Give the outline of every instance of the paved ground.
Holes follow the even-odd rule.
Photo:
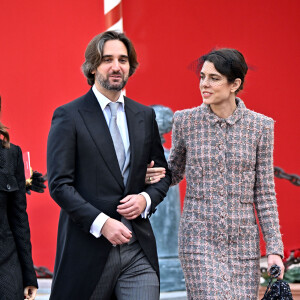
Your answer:
[[[38,294],[36,298],[36,300],[49,300],[49,296],[51,283],[51,279],[39,279],[38,281],[39,285]],[[162,300],[187,300],[186,293],[185,291],[178,291],[180,292],[175,292],[161,293],[160,298]]]
[[[51,279],[40,279],[38,280],[39,284],[39,288],[38,293],[36,300],[49,300],[49,296],[51,284]],[[176,292],[164,292],[160,294],[160,299],[163,300],[187,300],[186,293],[185,291],[180,291]],[[266,258],[262,258],[264,259],[261,259],[261,266],[267,266]]]

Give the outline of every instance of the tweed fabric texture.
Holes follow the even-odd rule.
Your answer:
[[[172,172],[172,184],[176,184],[182,180],[185,174],[187,183],[185,201],[179,229],[179,254],[186,281],[188,299],[257,299],[260,272],[259,267],[260,250],[259,243],[259,232],[255,214],[256,210],[267,248],[267,254],[278,254],[283,256],[283,247],[280,231],[274,185],[273,158],[273,133],[274,123],[272,119],[247,109],[241,99],[236,98],[237,107],[234,113],[227,119],[221,119],[213,113],[208,105],[204,104],[196,108],[175,112],[172,135],[172,147],[169,158],[169,167]]]
[[[23,163],[21,149],[17,146],[11,144],[11,148],[7,149],[0,146],[0,300],[20,300],[24,298],[23,289],[27,286],[37,286],[36,276],[31,255],[31,249],[29,225],[26,210],[25,180]]]

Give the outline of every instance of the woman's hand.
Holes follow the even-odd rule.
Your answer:
[[[166,171],[165,168],[161,167],[155,167],[154,169],[154,161],[151,161],[148,165],[145,179],[145,183],[148,184],[153,184],[159,182],[161,178],[164,178],[165,176]]]
[[[36,296],[37,290],[38,289],[34,286],[29,286],[25,287],[24,291],[24,295],[25,299],[34,300]]]
[[[284,265],[280,256],[275,254],[271,254],[270,256],[269,254],[267,259],[268,265],[268,273],[270,276],[269,271],[271,267],[271,266],[275,264],[279,266],[281,270],[281,274],[279,275],[278,279],[283,279],[284,273],[284,269],[285,269]]]

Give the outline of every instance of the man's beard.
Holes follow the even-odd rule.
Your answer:
[[[118,72],[110,74],[112,75],[121,75],[122,77],[122,81],[119,83],[110,83],[109,78],[109,74],[107,78],[104,78],[104,76],[100,74],[101,73],[97,71],[95,75],[95,80],[104,88],[108,90],[117,91],[121,91],[125,86],[128,80],[128,76],[127,78],[125,78]]]

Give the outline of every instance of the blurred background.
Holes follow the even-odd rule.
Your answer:
[[[188,69],[189,63],[216,47],[228,47],[235,48],[242,52],[251,68],[247,76],[244,91],[239,95],[250,109],[264,114],[276,120],[274,164],[289,173],[300,173],[299,97],[300,47],[299,41],[300,25],[300,2],[296,0],[233,0],[229,1],[175,0],[171,1],[151,0],[122,0],[123,30],[134,43],[140,65],[135,75],[130,79],[126,90],[127,96],[146,105],[161,104],[169,107],[174,111],[201,105],[198,77]],[[80,70],[87,44],[95,35],[105,30],[103,0],[49,0],[9,1],[1,0],[0,5],[0,93],[2,97],[2,121],[9,129],[12,142],[21,146],[22,150],[30,152],[32,168],[46,174],[46,143],[52,115],[55,108],[80,96],[88,91],[89,87]],[[59,208],[50,197],[47,189],[44,194],[33,193],[28,198],[28,209],[32,238],[34,263],[38,266],[45,266],[53,271]],[[299,188],[286,180],[276,178],[276,187],[281,228],[286,249],[292,250],[300,247],[300,209]],[[180,187],[182,202],[185,188],[184,181]],[[169,149],[171,139],[169,134],[165,146]]]

